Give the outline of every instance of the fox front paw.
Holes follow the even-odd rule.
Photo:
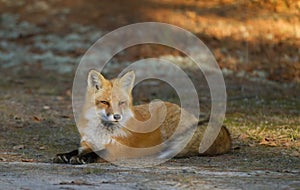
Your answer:
[[[52,160],[53,163],[70,163],[70,159],[73,157],[66,154],[57,154]]]
[[[97,162],[97,161],[99,157],[96,153],[93,152],[82,155],[76,155],[69,153],[61,154],[57,154],[55,158],[53,158],[53,163],[65,163],[77,165],[81,164],[85,164]]]
[[[85,157],[78,156],[75,156],[71,157],[71,158],[69,162],[71,164],[76,165],[87,164],[88,163],[87,159],[83,158]]]
[[[52,160],[53,163],[70,163],[70,159],[74,156],[78,155],[78,150],[75,150],[67,153],[57,154]]]
[[[98,158],[99,158],[97,154],[93,152],[91,153],[90,153],[83,155],[73,156],[70,160],[70,164],[84,164],[93,163],[97,162]]]
[[[88,158],[81,156],[70,156],[67,154],[57,154],[56,157],[55,157],[52,159],[53,163],[59,163],[74,164],[74,165],[90,163],[90,160]]]

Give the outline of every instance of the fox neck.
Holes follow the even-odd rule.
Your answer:
[[[101,113],[96,113],[101,111],[102,110],[98,111],[97,110],[93,101],[90,101],[90,97],[89,99],[85,103],[85,111],[83,116],[87,123],[87,127],[96,129],[102,132],[102,133],[109,134],[112,136],[124,136],[124,132],[127,133],[128,131],[125,127],[128,121],[135,117],[135,115],[133,111],[133,106],[129,104],[128,108],[124,109],[122,115],[122,120],[118,122],[113,122],[105,120],[100,117]]]
[[[103,144],[107,144],[112,138],[113,137],[125,137],[128,135],[126,131],[122,129],[121,125],[119,124],[112,124],[104,121],[100,119],[99,115],[96,112],[94,107],[90,107],[86,112],[84,116],[86,121],[86,128],[82,130],[82,134],[90,137],[94,137],[103,141]]]

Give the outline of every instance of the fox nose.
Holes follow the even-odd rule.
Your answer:
[[[119,114],[114,114],[114,116],[113,116],[115,120],[120,120],[121,119],[121,115]]]

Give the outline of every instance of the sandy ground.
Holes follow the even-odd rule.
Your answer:
[[[31,163],[9,162],[0,163],[2,170],[6,175],[1,175],[1,188],[6,189],[102,189],[254,189],[297,189],[300,184],[297,173],[300,170],[286,171],[275,171],[263,169],[251,170],[245,170],[229,168],[226,169],[214,166],[199,166],[198,163],[193,163],[193,159],[187,160],[178,160],[151,168],[139,169],[122,168],[107,164],[95,164],[76,166],[51,164],[47,163]],[[203,158],[202,162],[207,163],[211,159]],[[191,163],[186,167],[186,162]]]

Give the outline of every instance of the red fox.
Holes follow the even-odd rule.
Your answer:
[[[223,154],[229,152],[231,148],[231,138],[228,129],[223,125],[219,134],[211,146],[202,154],[199,153],[199,146],[206,128],[196,117],[182,109],[178,105],[167,102],[161,102],[153,105],[147,104],[133,106],[132,99],[132,91],[135,79],[135,74],[132,70],[119,78],[108,80],[100,73],[95,70],[91,70],[88,74],[85,104],[82,113],[81,118],[77,124],[79,132],[81,136],[80,147],[73,151],[62,154],[57,154],[52,162],[61,163],[82,164],[100,161],[100,155],[111,160],[116,160],[126,158],[137,158],[145,156],[151,156],[160,158],[164,158],[176,152],[176,157],[184,157],[200,155],[214,155]],[[173,135],[180,120],[181,114],[186,118],[185,127],[174,137],[172,142],[164,144],[163,148],[158,146]],[[130,147],[139,148],[159,147],[141,152],[137,153],[133,151],[128,151],[122,148],[120,144]],[[194,131],[190,140],[182,150],[178,150],[185,136],[191,133],[190,131]],[[139,127],[140,123],[151,120],[150,124],[148,123]],[[147,132],[139,132],[140,128]],[[158,126],[151,126],[151,123]],[[152,109],[152,113],[148,110]]]

